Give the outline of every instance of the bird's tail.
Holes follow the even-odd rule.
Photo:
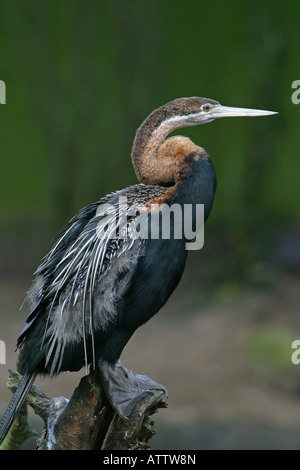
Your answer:
[[[9,404],[0,422],[0,446],[7,434],[14,420],[18,414],[20,410],[26,399],[28,393],[32,385],[35,380],[37,374],[35,372],[31,374],[27,374],[23,375]]]

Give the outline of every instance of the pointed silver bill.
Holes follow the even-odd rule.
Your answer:
[[[227,117],[240,117],[245,116],[249,117],[264,116],[276,114],[279,114],[273,111],[253,109],[248,108],[232,107],[225,106],[219,105],[214,106],[209,114],[212,119]]]

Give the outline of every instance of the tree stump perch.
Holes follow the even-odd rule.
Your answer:
[[[47,398],[43,392],[33,385],[27,397],[27,402],[44,421],[44,429],[40,438],[37,443],[37,450],[144,450],[150,448],[148,442],[155,433],[150,417],[159,408],[167,407],[165,391],[161,390],[152,390],[138,402],[128,421],[120,418],[114,411],[107,400],[98,375],[93,372],[83,377],[69,401],[64,397]],[[25,404],[19,414],[0,448],[2,450],[16,450],[27,438],[37,434],[29,428],[27,421],[27,405]],[[8,388],[14,392],[19,382],[21,376],[13,370],[9,370]]]

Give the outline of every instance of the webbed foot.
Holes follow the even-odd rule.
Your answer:
[[[119,361],[114,366],[104,362],[100,365],[100,370],[103,386],[108,400],[116,413],[124,419],[128,419],[133,410],[138,402],[152,390],[162,390],[168,395],[166,388],[162,385],[157,383],[147,376],[145,375],[136,374],[129,370]]]

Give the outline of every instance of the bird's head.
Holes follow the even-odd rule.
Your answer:
[[[176,128],[196,125],[213,121],[215,119],[226,117],[239,117],[246,116],[250,117],[271,115],[278,113],[271,111],[254,109],[224,106],[212,99],[200,97],[190,97],[188,98],[181,98],[173,100],[161,108],[167,117],[162,123],[166,124],[167,121]]]

